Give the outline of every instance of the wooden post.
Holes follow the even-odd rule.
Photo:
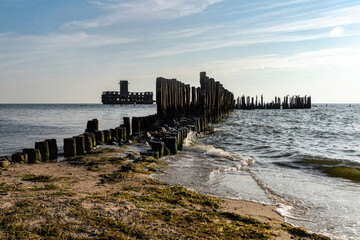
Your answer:
[[[126,136],[127,138],[130,137],[130,118],[128,117],[124,117],[123,119],[125,127],[126,127]]]
[[[38,161],[42,161],[40,150],[31,148],[27,149],[23,149],[23,154],[27,154],[28,158],[28,163],[31,164],[36,163]]]
[[[12,162],[17,163],[26,163],[28,162],[27,155],[28,154],[18,153],[14,153],[16,154],[12,154],[11,157]]]
[[[97,144],[104,144],[105,142],[104,134],[103,131],[96,131],[95,134]]]
[[[84,135],[74,136],[76,143],[76,151],[77,155],[84,155],[86,153],[85,146],[85,139]]]
[[[110,129],[112,138],[112,140],[118,142],[119,141],[118,130],[117,128],[113,129]]]
[[[178,142],[178,141],[176,137],[164,137],[163,140],[165,144],[165,147],[169,149],[171,154],[176,154],[178,149],[177,150]]]
[[[50,158],[49,146],[47,142],[45,141],[41,141],[43,142],[35,142],[35,149],[39,149],[41,156],[43,161],[48,161]]]
[[[58,148],[56,139],[48,139],[44,140],[48,143],[49,151],[49,158],[50,160],[54,160],[57,159],[58,152]]]
[[[64,155],[66,158],[71,157],[75,157],[77,155],[76,152],[76,142],[74,138],[65,138],[64,141]]]
[[[85,146],[85,151],[87,152],[93,149],[93,139],[90,133],[87,132],[83,134],[84,138]]]
[[[112,139],[112,135],[110,130],[103,130],[105,143],[111,143]]]

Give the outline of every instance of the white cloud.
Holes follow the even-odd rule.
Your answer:
[[[332,29],[330,33],[330,36],[333,38],[342,36],[344,33],[344,29],[340,27],[336,27]]]
[[[210,5],[220,2],[225,0],[147,0],[134,0],[132,1],[116,0],[104,2],[93,2],[106,10],[108,12],[104,16],[94,19],[78,21],[74,21],[64,24],[63,28],[68,29],[77,29],[92,28],[104,26],[109,26],[122,21],[128,21],[132,19],[172,19],[195,14],[201,12]]]
[[[226,69],[234,71],[254,69],[252,70],[261,69],[310,69],[315,68],[330,67],[355,70],[360,71],[357,66],[360,59],[360,49],[344,48],[337,48],[335,49],[325,49],[323,50],[306,52],[289,56],[269,55],[264,55],[219,61],[207,63],[207,66],[222,69]]]
[[[271,21],[269,23],[269,27],[264,27],[256,29],[253,29],[249,32],[269,32],[273,33],[290,32],[304,31],[313,30],[323,29],[331,27],[335,27],[340,25],[359,24],[360,22],[360,5],[356,5],[358,6],[349,7],[341,9],[329,11],[322,12],[318,17],[310,18],[312,19],[290,21],[290,20],[284,23],[277,24]]]

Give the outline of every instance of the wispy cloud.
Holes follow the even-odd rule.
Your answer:
[[[0,35],[0,43],[4,46],[23,46],[31,48],[38,46],[44,49],[57,49],[66,48],[68,49],[75,48],[102,47],[102,46],[115,45],[125,44],[135,42],[140,40],[134,37],[130,38],[100,35],[96,34],[88,34],[84,32],[75,32],[77,33],[63,34],[57,33],[53,33],[42,35],[21,35],[12,33]]]
[[[330,67],[350,69],[354,70],[358,69],[357,64],[360,60],[360,49],[348,48],[337,48],[333,49],[326,49],[315,51],[306,52],[289,56],[271,55],[261,55],[235,59],[231,59],[220,61],[215,61],[205,64],[212,69],[226,69],[230,72],[237,72],[243,70],[276,69],[308,69],[326,67]]]
[[[82,29],[113,25],[114,24],[123,21],[127,21],[137,19],[161,19],[168,18],[172,19],[195,14],[201,12],[210,5],[223,1],[224,0],[170,0],[172,1],[164,0],[135,0],[131,1],[117,0],[110,0],[112,1],[98,2],[92,2],[102,7],[107,13],[103,16],[95,19],[76,21],[69,22],[64,24],[63,28],[68,29]]]

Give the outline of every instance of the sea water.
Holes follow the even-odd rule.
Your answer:
[[[278,212],[283,215],[288,223],[307,228],[311,231],[324,234],[335,239],[360,239],[360,105],[319,105],[307,110],[262,110],[246,111],[236,110],[220,123],[214,125],[214,133],[198,136],[193,135],[188,139],[182,152],[175,156],[168,157],[169,168],[167,174],[158,177],[162,180],[175,184],[181,184],[205,194],[279,205]]]
[[[33,148],[36,141],[41,141],[51,138],[56,138],[61,153],[63,150],[63,139],[81,134],[86,130],[87,121],[95,118],[99,120],[99,130],[114,128],[123,123],[123,117],[142,116],[147,116],[156,113],[156,105],[113,105],[91,104],[0,104],[0,156],[5,155],[10,155],[17,151],[22,151],[23,148]]]
[[[318,105],[306,110],[262,110],[246,111],[236,110],[220,123],[213,125],[214,129],[212,133],[199,135],[192,132],[185,141],[183,150],[179,154],[164,158],[169,164],[166,174],[157,177],[172,184],[184,185],[201,193],[278,205],[278,212],[284,216],[289,223],[307,228],[311,231],[321,233],[336,239],[360,239],[360,105]],[[0,155],[7,155],[27,147],[33,147],[35,141],[41,141],[47,138],[56,138],[61,149],[63,138],[83,133],[88,120],[95,118],[99,119],[100,129],[106,129],[115,127],[122,123],[122,117],[143,116],[156,113],[156,105],[113,106],[96,104],[81,105],[77,104],[63,105],[31,105],[0,105]]]

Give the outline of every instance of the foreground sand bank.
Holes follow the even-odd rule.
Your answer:
[[[0,239],[7,239],[190,239],[194,238],[203,239],[292,239],[298,237],[302,239],[328,239],[319,235],[310,234],[301,229],[291,227],[285,224],[283,219],[275,212],[276,206],[267,206],[256,203],[237,200],[214,198],[196,193],[179,186],[173,186],[157,181],[149,176],[153,173],[160,173],[166,170],[165,162],[149,157],[142,157],[125,146],[123,148],[115,149],[94,150],[91,154],[56,162],[27,165],[20,164],[1,171],[0,180]]]

